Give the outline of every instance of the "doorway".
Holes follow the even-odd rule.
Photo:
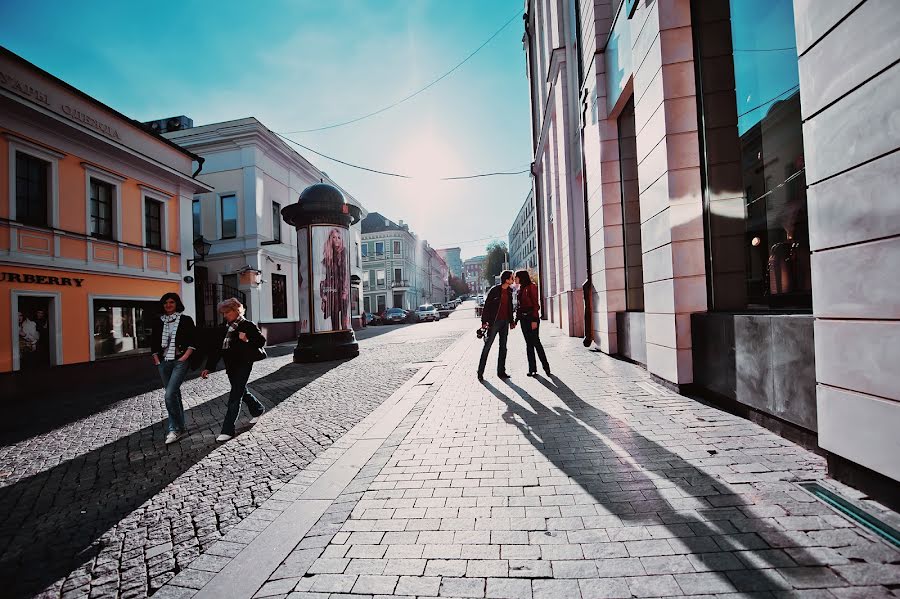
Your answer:
[[[18,370],[36,370],[58,364],[58,352],[57,333],[58,321],[56,311],[57,296],[37,295],[16,295],[14,320],[16,324],[14,330],[15,340],[14,368]]]

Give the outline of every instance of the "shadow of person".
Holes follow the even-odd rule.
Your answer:
[[[314,433],[303,446],[308,454],[298,455],[281,446],[279,454],[260,457],[249,447],[259,441],[241,438],[248,425],[239,426],[237,437],[224,445],[214,442],[226,412],[228,392],[185,410],[190,434],[175,445],[163,445],[167,421],[162,420],[33,475],[0,488],[0,597],[31,597],[75,571],[74,578],[96,577],[102,561],[101,578],[118,572],[121,558],[139,567],[145,577],[159,575],[147,571],[159,568],[162,554],[151,567],[143,561],[144,536],[154,537],[158,545],[172,542],[168,567],[179,567],[256,507],[260,492],[254,472],[264,470],[264,481],[280,477],[286,481],[315,456],[309,447],[320,444],[323,449],[335,440],[320,429]],[[249,383],[269,410],[342,363],[337,361],[306,365],[288,364]],[[175,480],[220,447],[224,449],[215,460],[188,480]],[[333,406],[320,406],[315,402],[304,402],[311,412],[334,411]],[[220,510],[213,507],[221,502],[231,505]],[[294,421],[283,424],[277,421],[270,426],[290,426]],[[162,491],[174,482],[168,493]]]
[[[791,591],[791,580],[807,574],[795,565],[816,563],[814,559],[798,542],[758,517],[751,517],[753,507],[717,480],[632,428],[625,422],[584,401],[557,377],[550,380],[534,377],[565,405],[552,409],[509,379],[506,383],[520,402],[486,381],[483,386],[507,406],[502,420],[516,426],[524,437],[556,467],[598,503],[598,518],[584,517],[585,528],[604,528],[611,541],[624,541],[633,558],[686,554],[692,566],[654,572],[671,574],[697,592],[709,593]],[[782,548],[792,548],[789,556]]]

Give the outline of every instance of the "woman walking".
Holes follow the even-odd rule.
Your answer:
[[[527,270],[521,270],[516,273],[515,282],[519,285],[518,296],[517,317],[520,323],[527,350],[528,370],[527,376],[535,376],[537,372],[535,354],[536,350],[547,377],[551,376],[550,367],[539,337],[540,307],[537,285],[531,281],[530,276]]]
[[[229,440],[235,436],[235,427],[242,401],[246,404],[251,416],[250,424],[255,424],[265,410],[263,404],[251,394],[247,386],[253,363],[266,357],[264,349],[266,340],[255,324],[244,318],[245,308],[236,298],[223,300],[217,308],[227,322],[213,341],[205,369],[201,373],[202,378],[207,378],[210,371],[214,370],[220,358],[224,360],[226,371],[231,387],[226,414],[220,434],[216,440],[221,443]]]
[[[185,308],[178,294],[171,292],[163,295],[160,300],[160,318],[152,321],[151,330],[151,355],[154,363],[157,367],[165,389],[165,403],[168,414],[168,431],[165,441],[166,445],[173,443],[185,434],[185,421],[181,390],[181,385],[189,370],[188,361],[195,350],[196,338],[196,329],[193,321],[189,316],[182,314]]]

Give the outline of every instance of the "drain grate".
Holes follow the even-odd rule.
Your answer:
[[[799,483],[802,488],[820,500],[874,533],[896,547],[900,549],[900,532],[872,515],[856,506],[839,495],[817,483]]]

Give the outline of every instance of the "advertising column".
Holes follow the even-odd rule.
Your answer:
[[[358,354],[358,345],[351,325],[350,244],[349,226],[360,220],[359,208],[346,202],[339,190],[327,184],[316,184],[303,190],[297,203],[283,208],[282,214],[285,221],[296,228],[298,236],[298,301],[300,328],[297,347],[294,353],[294,362],[309,362],[354,357]]]

